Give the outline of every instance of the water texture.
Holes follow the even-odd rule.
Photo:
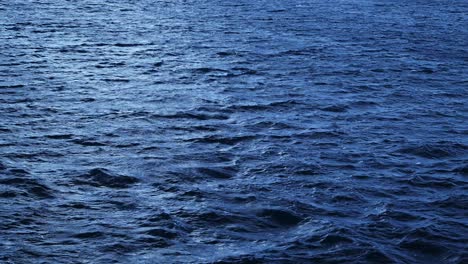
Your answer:
[[[468,2],[460,0],[307,0],[236,0],[135,0],[77,1],[55,0],[2,0],[0,10],[0,263],[468,263],[468,140],[467,99],[468,77]]]

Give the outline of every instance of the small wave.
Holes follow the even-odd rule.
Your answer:
[[[320,108],[320,110],[328,112],[341,113],[346,112],[348,109],[348,107],[343,105],[331,105],[326,107]]]
[[[232,52],[230,51],[222,51],[218,52],[215,54],[221,57],[234,56],[238,55],[238,53],[233,51]]]
[[[450,142],[442,142],[440,143],[428,144],[411,146],[399,149],[398,152],[405,154],[408,154],[425,158],[434,159],[438,159],[457,156],[463,154],[467,154],[468,147],[462,144]]]
[[[137,244],[141,244],[149,248],[164,248],[168,247],[172,245],[168,240],[160,237],[148,236],[141,236],[135,241]],[[117,251],[118,252],[119,252],[118,248]]]
[[[19,195],[17,192],[11,191],[3,191],[1,192],[0,193],[0,198],[13,198]]]
[[[106,235],[102,232],[96,231],[90,231],[88,232],[84,232],[73,235],[72,237],[80,239],[90,239],[99,238],[104,236]]]
[[[58,50],[59,52],[64,53],[88,53],[91,51],[83,49],[69,48],[62,48]]]
[[[452,178],[442,177],[427,176],[421,175],[417,175],[407,180],[399,181],[416,187],[435,188],[435,189],[442,188],[454,188],[458,186],[461,186],[465,184],[465,182],[461,182],[456,180]]]
[[[75,139],[70,141],[72,142],[79,145],[86,146],[107,146],[105,145],[107,144],[103,143],[88,139]]]
[[[227,137],[212,135],[214,136],[209,136],[201,138],[195,138],[186,140],[184,140],[188,142],[203,143],[211,143],[211,144],[215,143],[227,145],[235,145],[241,142],[245,141],[249,141],[255,139],[255,136],[237,136]]]
[[[160,67],[164,65],[164,61],[159,61],[154,63],[151,65],[154,67]]]
[[[167,229],[161,228],[152,228],[142,232],[141,233],[151,236],[155,237],[159,237],[169,239],[174,239],[178,237],[179,236],[178,233]]]
[[[283,227],[294,226],[298,224],[305,219],[302,218],[302,217],[295,213],[291,211],[283,209],[265,208],[267,209],[263,209],[256,213],[257,216],[267,221],[274,226]]]
[[[464,166],[461,166],[457,168],[456,168],[452,171],[455,172],[465,176],[468,175],[468,165]]]
[[[50,139],[71,139],[73,136],[73,134],[55,134],[51,135],[48,135],[44,136]]]
[[[260,103],[248,105],[232,105],[227,107],[228,110],[235,111],[256,111],[269,110],[273,110],[279,108],[287,108],[303,104],[302,102],[295,100],[286,100],[284,101],[280,101],[272,102],[265,104],[260,104]]]
[[[449,256],[451,252],[450,248],[438,242],[442,239],[446,239],[447,238],[439,233],[436,228],[432,227],[422,227],[420,228],[416,228],[412,230],[399,242],[398,246],[410,252],[415,256],[424,257],[428,260],[439,262]]]
[[[151,44],[135,43],[115,43],[114,46],[117,47],[135,47],[149,45]]]
[[[197,113],[179,112],[178,113],[172,114],[157,114],[151,115],[151,118],[156,119],[185,119],[206,120],[211,120],[209,119],[218,120],[226,120],[230,118],[228,115],[216,114]]]
[[[119,78],[104,78],[103,81],[107,82],[111,82],[126,83],[130,82],[130,80],[129,79]]]
[[[229,72],[226,70],[217,68],[203,67],[199,67],[201,68],[196,68],[191,70],[192,72],[197,73],[202,73],[204,74],[214,72]]]
[[[27,178],[22,178],[17,177],[13,178],[0,179],[0,184],[15,188],[22,190],[21,192],[9,191],[7,192],[9,197],[14,197],[18,195],[31,196],[37,198],[50,198],[54,197],[54,190],[53,190],[44,184],[40,183],[38,180]]]
[[[309,131],[311,132],[306,132],[295,135],[297,137],[302,138],[317,139],[332,138],[336,138],[341,137],[346,134],[344,132],[334,131]]]
[[[23,88],[26,86],[22,84],[13,84],[11,85],[0,85],[0,89],[14,89]]]
[[[187,168],[183,168],[170,172],[171,177],[174,181],[176,179],[180,180],[193,182],[195,181],[213,179],[231,179],[236,175],[237,171],[233,166],[218,166],[214,167],[203,167]],[[174,191],[173,187],[177,189],[177,187],[173,186],[171,191]]]
[[[177,213],[177,216],[182,218],[186,220],[189,225],[197,227],[216,226],[225,226],[229,224],[238,223],[248,223],[252,221],[252,219],[246,216],[233,213],[221,210],[213,209],[209,209],[207,210],[203,210],[196,212],[191,212],[181,211]]]
[[[64,204],[60,205],[60,207],[65,208],[82,209],[87,209],[85,210],[91,209],[93,208],[83,203],[79,202],[72,202],[74,203]]]
[[[121,188],[128,188],[132,185],[139,182],[138,178],[127,176],[116,175],[105,169],[100,168],[96,168],[91,170],[87,173],[83,175],[77,177],[72,181],[78,185],[88,185],[96,187]]]
[[[463,194],[459,194],[457,195],[453,195],[449,197],[445,197],[429,203],[431,204],[431,205],[436,207],[445,209],[449,209],[454,212],[456,212],[456,210],[465,210],[468,206],[468,196]]]
[[[208,168],[202,167],[204,168],[198,168],[197,171],[198,173],[211,178],[224,179],[228,179],[232,178],[236,174],[236,170],[235,170],[231,167],[220,167]]]

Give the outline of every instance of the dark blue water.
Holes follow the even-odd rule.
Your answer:
[[[239,1],[211,0],[137,1],[127,0],[39,1],[0,0],[0,263],[468,263],[468,106],[468,2],[460,0],[341,0]]]

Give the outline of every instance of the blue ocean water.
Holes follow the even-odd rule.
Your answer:
[[[468,225],[468,122],[467,118],[468,58],[468,2],[459,0],[344,0],[236,1],[214,0],[82,0],[7,0],[0,3],[0,263],[467,263]]]

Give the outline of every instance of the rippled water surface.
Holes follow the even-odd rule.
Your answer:
[[[467,263],[468,223],[468,141],[467,98],[468,76],[468,2],[460,0],[335,0],[256,0],[179,0],[33,1],[0,0],[0,263]]]

